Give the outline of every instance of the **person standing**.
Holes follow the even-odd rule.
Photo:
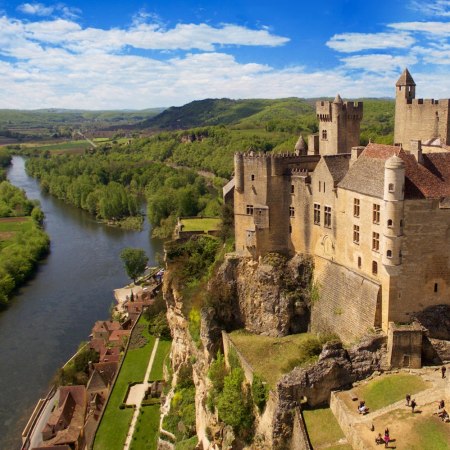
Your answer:
[[[412,413],[414,413],[414,410],[417,405],[416,401],[415,400],[414,398],[411,402]]]
[[[442,376],[442,378],[443,380],[446,376],[446,368],[447,367],[443,366],[441,368]]]
[[[410,394],[406,394],[406,406],[409,406],[410,404],[411,399],[411,395]]]

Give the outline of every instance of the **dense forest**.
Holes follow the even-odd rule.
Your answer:
[[[30,277],[34,270],[38,261],[47,254],[50,245],[48,235],[43,231],[42,226],[44,216],[38,204],[27,199],[25,192],[6,181],[1,181],[0,186],[0,306],[7,304],[12,291]]]

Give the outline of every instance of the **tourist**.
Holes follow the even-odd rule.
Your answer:
[[[381,433],[378,433],[378,435],[375,439],[376,444],[379,445],[384,443],[383,437],[382,437]]]
[[[414,413],[414,410],[417,405],[416,401],[415,400],[414,398],[411,402],[412,413]]]
[[[446,376],[446,368],[447,367],[443,366],[441,368],[442,376],[442,378],[443,380]]]
[[[406,396],[406,406],[409,406],[410,404],[411,396],[412,395],[408,394]]]
[[[439,409],[441,409],[445,408],[445,404],[444,400],[441,400],[439,403]]]
[[[388,434],[385,434],[384,438],[385,448],[389,448],[388,447],[390,441],[390,438]]]

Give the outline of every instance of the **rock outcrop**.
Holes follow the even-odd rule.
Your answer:
[[[269,254],[258,261],[248,258],[241,258],[230,253],[225,259],[210,287],[216,309],[216,319],[225,329],[242,328],[261,335],[280,336],[307,331],[310,319],[310,288],[312,272],[312,263],[310,259],[298,255],[289,260],[277,254]]]

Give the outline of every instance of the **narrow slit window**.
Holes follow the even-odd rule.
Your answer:
[[[378,265],[376,261],[373,261],[372,264],[372,273],[373,275],[377,275],[378,273]]]
[[[360,269],[362,265],[362,260],[360,256],[359,255],[357,262],[358,260],[358,268]]]
[[[438,291],[438,283],[435,283],[434,286],[434,292],[437,293]]]

